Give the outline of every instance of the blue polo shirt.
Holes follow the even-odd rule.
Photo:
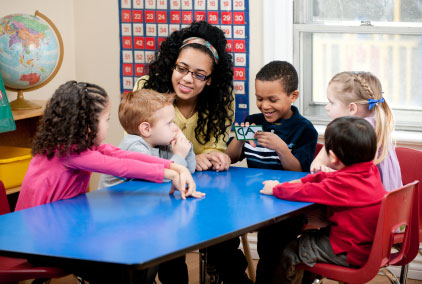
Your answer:
[[[310,165],[313,160],[315,152],[318,137],[318,133],[310,121],[299,114],[298,109],[294,106],[290,106],[294,114],[288,119],[281,119],[272,124],[266,121],[264,116],[262,113],[250,115],[246,117],[245,122],[254,123],[257,125],[262,125],[265,132],[272,132],[279,136],[288,146],[292,153],[299,161],[304,172],[308,172],[310,169]],[[245,143],[243,147],[240,159],[246,158],[248,167],[253,168],[258,168],[282,170],[284,169],[282,164],[277,154],[274,150],[263,147],[258,144],[254,149],[249,143]]]

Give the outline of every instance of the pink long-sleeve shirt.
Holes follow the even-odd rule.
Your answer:
[[[154,182],[162,182],[164,177],[164,168],[169,168],[171,161],[140,153],[135,152],[125,151],[108,144],[103,144],[89,149],[79,154],[74,154],[64,157],[54,157],[50,160],[44,155],[35,155],[31,161],[23,182],[15,210],[19,210],[63,199],[68,199],[86,192],[92,171],[127,178],[134,178],[146,180]]]

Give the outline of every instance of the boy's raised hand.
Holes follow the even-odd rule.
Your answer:
[[[241,123],[240,126],[243,127],[249,127],[251,125],[255,125],[255,123],[249,124],[249,122],[243,122],[245,123]],[[254,140],[248,140],[248,142],[252,147],[256,147],[256,144]],[[247,141],[239,141],[239,142],[243,143],[242,144],[246,142]],[[238,126],[238,123],[235,123],[235,126]],[[236,139],[238,141],[237,139],[235,135],[234,139]]]
[[[264,186],[265,187],[261,190],[260,191],[261,194],[269,195],[273,195],[273,188],[280,183],[276,180],[268,180],[263,182]]]
[[[321,171],[326,172],[330,172],[335,171],[335,170],[327,166],[329,163],[329,159],[328,157],[324,146],[319,152],[318,154],[312,162],[310,168],[310,172],[312,173],[316,173]]]
[[[286,143],[277,135],[271,132],[262,132],[260,131],[255,133],[255,137],[257,140],[258,144],[266,148],[268,148],[277,151],[282,146],[286,146],[284,147],[288,148]]]
[[[187,139],[180,129],[179,129],[177,134],[174,140],[172,141],[171,142],[171,148],[173,153],[182,157],[185,158],[188,154],[192,146],[192,145]]]

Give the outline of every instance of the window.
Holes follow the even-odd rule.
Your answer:
[[[393,111],[397,130],[422,131],[422,0],[375,0],[371,1],[363,0],[348,1],[344,0],[295,0],[294,5],[294,22],[293,26],[294,42],[293,53],[295,66],[299,69],[301,98],[300,105],[302,113],[316,124],[325,124],[330,120],[324,108],[326,104],[326,90],[329,80],[337,73],[343,71],[369,71],[378,77],[382,84],[385,97]]]

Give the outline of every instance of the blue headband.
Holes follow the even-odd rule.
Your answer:
[[[383,97],[382,99],[376,100],[372,99],[368,99],[369,110],[370,110],[376,105],[379,103],[383,103],[385,101]]]

